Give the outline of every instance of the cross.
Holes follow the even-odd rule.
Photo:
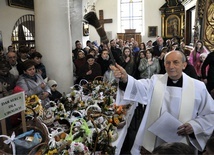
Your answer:
[[[99,10],[99,21],[103,28],[104,28],[104,24],[107,23],[112,23],[113,20],[111,19],[104,19],[103,10]]]

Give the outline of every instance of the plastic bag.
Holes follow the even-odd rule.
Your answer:
[[[17,146],[27,149],[29,149],[33,147],[42,142],[42,138],[40,134],[41,133],[35,132],[33,131],[35,130],[31,130],[26,132],[22,134],[21,134],[16,137],[15,138],[14,142],[16,146],[17,148]]]

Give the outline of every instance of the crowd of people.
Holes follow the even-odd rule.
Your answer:
[[[25,91],[26,95],[30,95],[34,94],[39,95],[39,93],[43,93],[46,91],[38,89],[39,84],[41,88],[44,89],[44,85],[47,86],[46,84],[48,79],[47,77],[45,65],[42,62],[42,54],[39,52],[33,47],[29,48],[23,45],[19,47],[18,51],[14,51],[16,50],[11,46],[8,46],[8,50],[6,53],[2,52],[0,64],[1,65],[0,70],[0,82],[3,86],[4,87],[0,88],[5,90],[5,94],[11,94],[13,93],[13,89],[18,86],[22,88]],[[2,97],[5,97],[4,93],[0,92]],[[50,91],[48,96],[51,95]],[[50,89],[49,87],[46,88]]]
[[[59,100],[62,95],[61,93],[57,91],[56,86],[57,88],[57,82],[52,79],[48,79],[45,66],[42,62],[42,54],[33,48],[29,48],[23,45],[19,47],[18,51],[15,51],[13,47],[9,45],[7,53],[2,52],[0,63],[0,98],[8,96],[21,91],[25,91],[24,92],[26,96],[37,95],[41,100],[42,104],[44,108],[48,108],[48,104],[50,100],[55,101]],[[6,119],[7,125],[7,129],[13,128],[17,124],[19,117],[15,116],[12,116]]]
[[[134,38],[127,41],[119,39],[111,39],[108,45],[102,43],[99,45],[95,42],[87,41],[85,48],[78,39],[75,43],[75,47],[72,52],[74,83],[78,84],[83,79],[89,82],[93,81],[96,77],[103,76],[103,79],[109,82],[113,82],[116,78],[120,78],[119,86],[120,90],[117,95],[117,101],[122,103],[130,100],[147,105],[146,111],[142,125],[139,129],[137,137],[145,137],[140,140],[136,138],[132,151],[138,155],[139,151],[138,147],[142,146],[151,152],[157,146],[163,145],[163,140],[156,137],[156,140],[149,142],[145,138],[155,139],[155,137],[149,134],[146,127],[147,127],[166,111],[183,122],[178,128],[178,135],[182,136],[187,135],[191,138],[189,140],[198,150],[204,151],[206,141],[210,135],[204,135],[212,133],[213,125],[212,119],[214,110],[213,106],[214,90],[214,52],[209,51],[203,46],[203,42],[199,40],[195,43],[195,47],[191,50],[186,48],[184,41],[180,41],[175,38],[169,39],[165,41],[163,38],[158,36],[155,41],[150,41],[138,43]],[[23,90],[27,96],[36,94],[42,101],[43,107],[48,108],[47,101],[57,101],[63,96],[57,89],[57,82],[53,79],[48,79],[45,66],[42,62],[42,54],[34,48],[29,48],[25,46],[20,46],[17,52],[13,47],[9,46],[7,52],[0,51],[0,98],[13,94],[17,90]],[[191,103],[189,107],[189,114],[176,110],[185,108],[187,101]],[[12,122],[6,121],[9,128],[13,126]],[[155,102],[159,102],[159,108],[154,107]],[[126,97],[121,96],[120,91],[124,91]],[[214,140],[210,140],[207,146],[207,149],[212,141]],[[155,113],[155,117],[150,115]],[[184,119],[181,114],[186,116]],[[157,150],[153,151],[156,155]],[[161,86],[158,88],[154,85]],[[188,88],[192,88],[191,92]],[[193,95],[192,97],[186,95]]]
[[[76,79],[75,83],[78,83],[83,79],[91,81],[97,76],[104,76],[105,72],[109,72],[108,67],[115,61],[125,69],[127,73],[137,79],[146,79],[150,78],[155,74],[165,74],[166,72],[164,64],[164,56],[170,51],[180,50],[186,57],[186,61],[187,65],[182,71],[192,78],[203,81],[207,86],[209,92],[213,97],[214,89],[214,85],[213,60],[211,52],[207,50],[202,41],[198,40],[195,45],[192,49],[187,48],[183,40],[179,40],[175,38],[165,40],[161,37],[157,36],[155,41],[148,40],[150,41],[138,43],[134,38],[126,41],[119,39],[112,39],[108,45],[102,43],[99,45],[95,42],[87,41],[84,48],[82,44],[78,39],[75,43],[75,49],[71,52],[73,52],[73,62],[76,69],[74,73]],[[109,52],[111,52],[113,56],[113,61],[112,58]],[[209,55],[208,59],[205,58]],[[94,67],[96,69],[93,71]]]
[[[109,72],[108,66],[109,66],[115,78],[120,79],[119,86],[119,90],[117,93],[117,104],[128,104],[132,101],[146,105],[144,116],[139,128],[133,145],[131,151],[132,154],[143,154],[151,152],[158,154],[159,147],[167,149],[161,145],[168,145],[167,140],[163,140],[160,135],[152,133],[148,129],[151,125],[159,119],[162,115],[166,114],[171,117],[164,119],[174,118],[181,122],[175,131],[171,133],[165,132],[160,134],[167,136],[167,134],[177,134],[182,140],[170,146],[177,146],[170,151],[165,151],[171,154],[176,153],[176,148],[185,154],[195,154],[197,150],[203,152],[206,146],[206,155],[210,150],[209,145],[205,143],[211,141],[214,128],[213,120],[214,116],[213,92],[214,88],[212,84],[214,79],[213,68],[214,61],[213,56],[213,52],[208,51],[203,45],[202,41],[198,40],[195,44],[195,47],[191,50],[185,47],[185,44],[182,40],[180,43],[174,38],[165,42],[162,37],[157,37],[155,42],[140,43],[140,47],[133,38],[129,41],[123,41],[119,39],[115,39],[111,40],[109,45],[103,45],[97,46],[97,44],[92,45],[86,49],[94,48],[96,53],[92,55],[79,45],[81,52],[86,54],[84,57],[85,65],[79,67],[85,69],[85,74],[76,71],[77,79],[86,79],[90,81],[96,76],[103,76]],[[93,62],[96,63],[96,75],[93,74],[93,68],[90,64],[88,57],[93,59]],[[108,56],[105,58],[107,66],[103,67],[102,54],[104,50]],[[117,65],[111,65],[115,60]],[[109,55],[113,54],[113,58]]]

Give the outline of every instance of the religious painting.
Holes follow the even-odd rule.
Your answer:
[[[83,23],[83,36],[89,36],[89,24],[85,23]]]
[[[2,32],[0,30],[0,50],[3,50],[3,45]]]
[[[165,22],[167,23],[165,23],[166,27],[164,28],[166,28],[165,33],[166,31],[166,37],[170,37],[179,36],[180,34],[180,18],[176,15],[172,15],[168,16]]]
[[[155,26],[149,26],[148,29],[148,37],[156,37],[157,35],[157,28],[159,27]]]
[[[28,9],[33,10],[34,8],[34,0],[8,0],[8,5],[14,7]]]

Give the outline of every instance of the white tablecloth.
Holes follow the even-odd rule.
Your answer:
[[[134,104],[133,102],[133,104],[127,112],[126,119],[126,124],[122,129],[118,129],[118,135],[119,133],[118,139],[114,142],[111,144],[114,146],[116,146],[115,155],[119,155],[121,151],[121,149],[123,145],[127,132],[128,128],[130,124],[136,108],[137,104]]]

